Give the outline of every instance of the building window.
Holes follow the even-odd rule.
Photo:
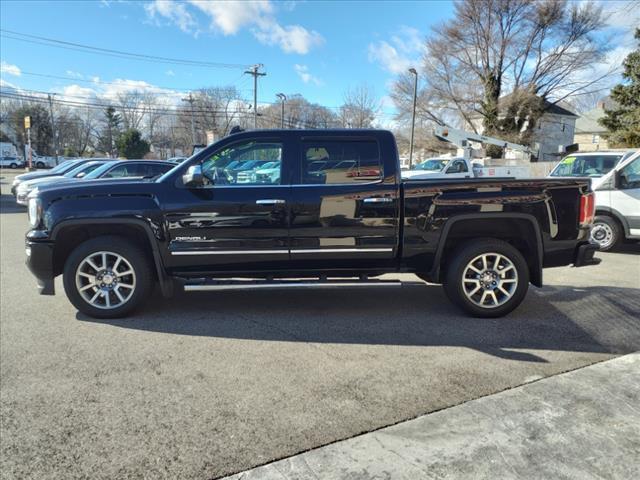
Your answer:
[[[600,142],[600,136],[597,134],[593,134],[592,137],[592,143],[595,144],[599,144]]]

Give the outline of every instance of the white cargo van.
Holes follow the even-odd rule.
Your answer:
[[[592,182],[592,188],[595,192],[596,215],[591,232],[591,239],[600,245],[600,249],[604,251],[609,250],[625,239],[640,239],[640,151],[637,151],[629,157],[623,160],[608,173]]]

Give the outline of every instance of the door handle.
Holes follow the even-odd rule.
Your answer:
[[[388,203],[393,201],[394,199],[390,197],[371,197],[367,198],[364,198],[363,201],[365,203]]]
[[[285,200],[281,199],[258,199],[260,200],[256,200],[256,204],[259,205],[271,206],[285,204],[286,202]]]

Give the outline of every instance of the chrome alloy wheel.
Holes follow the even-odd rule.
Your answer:
[[[83,299],[91,306],[102,309],[112,309],[117,308],[129,301],[135,291],[136,277],[133,268],[127,259],[116,253],[105,251],[100,251],[91,254],[84,258],[77,268],[75,277],[76,287]]]
[[[595,242],[602,248],[608,248],[612,243],[614,238],[614,234],[613,230],[609,224],[602,222],[598,222],[593,225],[591,229],[591,239]]]
[[[518,276],[517,271],[512,261],[504,255],[496,253],[484,253],[471,260],[465,267],[462,279],[462,286],[465,296],[474,304],[483,308],[494,308],[502,305],[512,298],[516,291],[518,284]]]

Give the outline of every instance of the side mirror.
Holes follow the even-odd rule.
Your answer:
[[[613,181],[614,185],[613,185],[615,189],[619,189],[623,188],[623,181],[621,173],[621,170],[615,170],[613,176]]]
[[[77,173],[76,178],[82,179],[85,175],[86,177],[86,172],[82,172],[78,174]]]
[[[201,165],[197,164],[198,165],[193,165],[188,168],[186,173],[182,177],[183,185],[191,187],[199,187],[204,185],[204,178]]]

